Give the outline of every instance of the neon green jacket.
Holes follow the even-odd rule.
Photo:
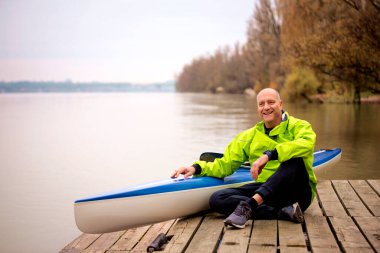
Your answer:
[[[222,178],[231,174],[242,164],[248,160],[251,164],[255,161],[262,155],[264,151],[276,149],[278,154],[278,160],[272,160],[267,163],[258,177],[257,182],[265,182],[277,169],[281,163],[290,159],[302,157],[309,176],[309,181],[312,191],[312,201],[315,196],[317,180],[312,168],[314,147],[315,146],[316,136],[310,124],[306,121],[295,118],[286,113],[286,117],[280,124],[271,130],[269,136],[265,134],[264,122],[262,121],[255,125],[254,127],[240,133],[234,139],[227,147],[222,158],[217,159],[213,162],[197,161],[194,163],[199,165],[202,169],[200,176],[210,176]]]

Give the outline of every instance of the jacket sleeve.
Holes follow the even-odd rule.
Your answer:
[[[222,158],[218,158],[213,161],[214,162],[197,161],[193,164],[198,164],[202,170],[199,176],[211,176],[219,178],[223,178],[231,174],[239,168],[239,166],[248,160],[249,148],[249,130],[248,130],[241,133],[235,137],[233,141],[231,141],[225,150]]]
[[[303,157],[308,157],[313,154],[315,144],[316,140],[316,135],[311,126],[308,122],[301,120],[295,123],[292,130],[294,137],[293,141],[284,142],[279,144],[275,147],[277,151],[278,155],[278,161],[281,163],[288,160],[292,158]]]

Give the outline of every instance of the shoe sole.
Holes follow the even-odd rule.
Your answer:
[[[228,225],[232,226],[236,228],[242,229],[245,228],[246,225],[245,224],[241,225],[235,224],[228,220],[223,222],[226,224],[224,225],[228,226]]]

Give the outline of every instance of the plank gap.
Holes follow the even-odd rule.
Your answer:
[[[336,235],[339,241],[342,245],[344,252],[350,251],[354,252],[362,252],[360,251],[368,252],[370,249],[372,252],[372,247],[365,238],[361,232],[358,227],[354,222],[352,217],[329,217]]]
[[[133,249],[141,240],[146,234],[150,228],[151,226],[152,225],[148,225],[148,226],[132,228],[127,230],[126,231],[120,238],[110,249],[112,251],[129,251]]]
[[[168,235],[173,236],[172,238],[166,246],[163,252],[185,252],[189,245],[193,239],[194,235],[196,234],[204,219],[204,216],[190,216],[180,219],[178,219],[176,224],[172,227],[168,233]]]
[[[341,200],[347,211],[351,217],[356,216],[372,216],[369,210],[364,204],[359,195],[352,186],[348,180],[333,180],[332,182]]]
[[[217,252],[219,248],[223,238],[226,230],[226,226],[224,226],[220,233],[219,238],[218,236],[217,242],[213,251],[213,253],[216,253]]]
[[[343,207],[345,212],[346,212],[347,216],[350,216],[351,217],[350,213],[343,201],[342,197],[340,196],[338,190],[337,192],[336,186],[332,183],[334,182],[330,181],[331,183],[331,185],[337,197],[340,202],[340,203]]]
[[[380,198],[380,179],[376,180],[366,180],[371,187],[377,194]]]
[[[191,241],[192,241],[195,235],[199,229],[201,225],[205,218],[205,216],[203,216],[200,221],[196,227],[194,231],[190,237],[184,248],[182,252],[185,252],[188,247],[189,246]]]
[[[331,221],[328,217],[326,217],[327,223],[329,227],[331,232],[332,232],[334,238],[341,252],[345,252],[343,246],[338,237]]]
[[[317,189],[317,195],[320,201],[320,202],[324,216],[333,217],[346,217],[347,213],[344,207],[340,201],[337,194],[332,185],[332,182],[329,180],[322,180],[318,182]]]
[[[324,216],[327,216],[326,212],[322,203],[322,201],[319,195],[320,193],[318,191],[318,186],[317,188],[316,195],[315,199],[316,198],[318,202],[318,206],[319,205],[322,212],[323,217]]]
[[[304,233],[305,241],[307,249],[310,252],[312,252],[311,249],[310,239],[307,231],[306,222],[303,222],[301,225],[303,233]]]
[[[369,212],[371,214],[374,216],[378,216],[380,215],[380,211],[378,211],[380,208],[380,198],[373,190],[368,183],[364,180],[349,180],[349,183],[362,202]]]
[[[201,224],[199,228],[195,234],[192,241],[191,241],[186,250],[186,252],[215,252],[216,246],[217,246],[217,242],[224,227],[223,221],[221,216],[214,213],[206,215]]]
[[[353,217],[353,220],[355,224],[364,237],[375,252],[380,249],[380,217]]]

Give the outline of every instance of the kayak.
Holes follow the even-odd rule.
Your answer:
[[[133,186],[119,190],[86,198],[79,199],[75,201],[74,206],[75,220],[78,228],[85,233],[104,233],[113,232],[187,216],[209,209],[208,201],[213,192],[226,188],[237,187],[250,182],[254,181],[251,176],[249,166],[242,166],[232,174],[222,179],[207,176],[201,177],[194,177],[186,179],[182,178],[170,178]],[[315,171],[331,167],[340,160],[341,154],[341,149],[338,148],[330,150],[319,150],[314,153],[314,157],[313,168]]]

